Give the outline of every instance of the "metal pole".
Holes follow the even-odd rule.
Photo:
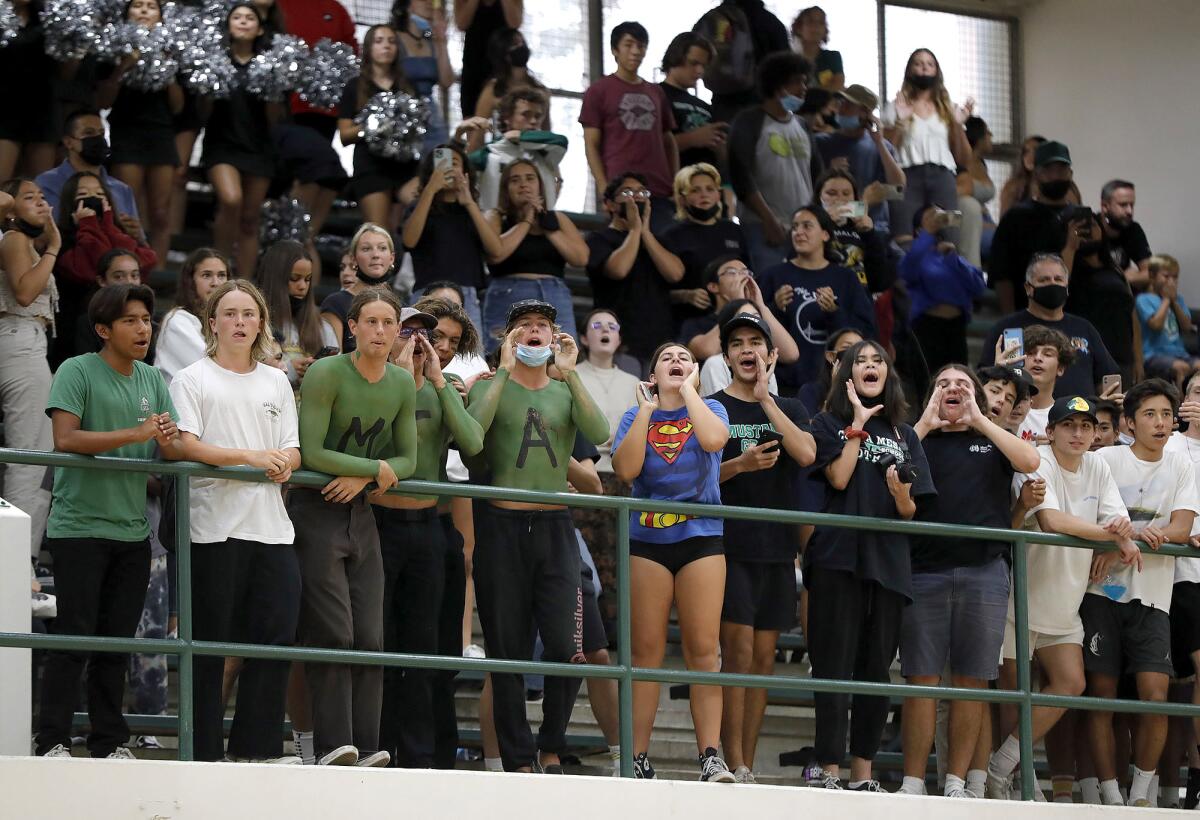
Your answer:
[[[192,621],[192,600],[190,540],[190,478],[186,473],[176,476],[175,492],[176,518],[175,530],[177,561],[178,629],[180,639],[183,643],[179,660],[179,721],[178,758],[183,761],[194,760],[193,682]]]
[[[633,777],[633,727],[631,622],[629,532],[629,508],[623,504],[615,510],[617,521],[617,573],[619,605],[618,610],[618,661],[622,674],[619,680],[619,732],[621,751],[621,777]]]
[[[1019,726],[1021,782],[1022,800],[1033,800],[1033,791],[1037,786],[1033,760],[1031,680],[1028,616],[1028,586],[1026,542],[1022,540],[1013,541],[1013,580],[1018,678],[1018,689],[1023,697],[1019,706]]]

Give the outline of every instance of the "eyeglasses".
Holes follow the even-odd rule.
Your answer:
[[[591,329],[600,330],[606,329],[613,332],[616,332],[620,330],[620,324],[616,322],[606,322],[594,321],[590,323]]]
[[[754,278],[754,272],[748,268],[727,268],[720,271],[718,275],[721,276],[744,275],[749,278]]]
[[[414,334],[418,334],[428,339],[430,336],[430,329],[422,327],[420,328],[403,327],[398,331],[399,338],[407,340],[411,338]]]
[[[626,188],[619,191],[618,196],[625,196],[634,199],[649,199],[651,196],[651,192],[647,189],[636,189]]]

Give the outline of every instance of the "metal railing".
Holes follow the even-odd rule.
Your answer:
[[[1034,706],[1200,717],[1200,705],[1119,700],[1044,694],[1032,690],[1028,633],[1026,540],[1070,548],[1110,550],[1116,547],[1058,535],[967,526],[688,503],[670,503],[623,497],[525,491],[508,488],[409,480],[401,481],[392,492],[545,503],[615,511],[617,532],[618,628],[617,664],[608,666],[275,646],[193,640],[192,631],[189,486],[191,477],[268,481],[262,471],[251,467],[218,468],[196,463],[101,457],[0,448],[0,462],[176,475],[176,521],[179,635],[178,639],[145,639],[0,632],[0,647],[179,655],[179,760],[193,760],[193,657],[221,656],[366,665],[610,679],[618,680],[622,776],[632,777],[632,685],[635,680],[800,691],[961,700],[1014,705],[1019,709],[1022,794],[1031,801],[1035,782],[1031,719]],[[951,538],[981,538],[1012,543],[1018,679],[1016,690],[981,689],[633,667],[631,655],[631,616],[629,570],[629,510],[676,513],[731,519],[750,519]],[[331,477],[301,470],[291,475],[290,485],[322,487]],[[1156,554],[1195,557],[1197,553],[1184,546],[1164,545]]]

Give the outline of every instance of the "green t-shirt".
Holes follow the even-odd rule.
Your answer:
[[[153,414],[169,412],[174,420],[178,417],[161,374],[155,368],[137,360],[131,376],[125,376],[108,365],[98,353],[89,353],[63,361],[53,380],[46,411],[62,410],[78,417],[84,431],[106,432],[136,427]],[[141,542],[149,536],[149,527],[145,515],[147,474],[140,472],[55,468],[53,500],[47,524],[47,535],[51,538],[91,538]],[[157,442],[151,439],[145,442],[123,446],[103,454],[109,456],[148,459],[154,457]]]
[[[415,381],[408,371],[391,364],[386,365],[383,379],[373,384],[356,369],[350,353],[318,360],[310,366],[302,383],[299,422],[302,461],[304,468],[338,476],[375,477],[379,470],[378,459],[386,459],[399,480],[410,477],[415,467],[417,450],[414,411]]]

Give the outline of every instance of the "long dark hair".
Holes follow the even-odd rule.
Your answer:
[[[115,215],[119,213],[110,189],[101,176],[88,170],[74,173],[63,185],[60,195],[58,226],[62,238],[63,248],[74,247],[78,229],[73,217],[78,187],[81,180],[90,177],[97,181],[110,208]],[[128,234],[120,222],[114,219],[114,223],[119,230]],[[102,218],[104,214],[97,214],[97,218]]]
[[[359,108],[364,107],[372,95],[370,91],[373,81],[373,70],[370,55],[371,42],[376,32],[381,29],[390,29],[397,37],[396,55],[388,70],[392,83],[392,91],[401,91],[412,94],[413,89],[403,69],[403,53],[399,45],[398,32],[394,25],[378,24],[370,27],[364,36],[362,44],[362,57],[360,74],[357,80],[356,100]]]
[[[298,261],[311,258],[301,243],[294,240],[281,240],[270,246],[259,260],[254,281],[265,299],[276,330],[286,335],[286,327],[295,326],[299,344],[306,354],[313,355],[320,351],[323,346],[320,317],[314,298],[315,288],[310,285],[302,306],[294,316],[291,307],[288,286],[293,267]]]
[[[195,270],[200,264],[210,259],[218,259],[225,267],[228,280],[233,278],[233,270],[229,259],[222,253],[214,248],[202,247],[191,252],[185,260],[180,270],[175,297],[176,305],[180,308],[199,318],[201,314],[204,304],[200,297],[196,288],[194,276]]]
[[[929,90],[939,116],[947,126],[954,126],[954,111],[949,95],[945,88],[943,71],[935,54],[929,48],[918,48],[911,53],[906,63],[904,79],[901,88],[901,93],[906,100],[915,100],[921,91],[910,80],[910,73],[913,61],[921,53],[927,54],[933,59],[936,68],[935,83]]]
[[[501,214],[505,225],[513,225],[520,221],[519,209],[512,204],[508,191],[508,184],[514,170],[519,166],[524,165],[530,167],[534,172],[538,180],[539,196],[546,197],[540,173],[532,160],[522,158],[509,163],[502,171],[499,183],[497,209]]]
[[[517,28],[501,28],[492,32],[488,39],[487,50],[491,73],[491,79],[495,80],[494,91],[495,98],[499,100],[509,89],[509,73],[512,66],[509,60],[509,55],[515,35],[521,35],[524,41],[524,36]],[[544,90],[545,86],[526,68],[528,80],[527,85]],[[527,40],[524,45],[528,46]]]
[[[259,21],[260,33],[254,40],[252,44],[252,51],[257,54],[264,50],[268,42],[268,34],[267,21],[255,5],[248,1],[238,2],[229,7],[224,22],[224,33],[222,38],[225,49],[229,51],[232,46],[229,23],[232,15],[238,8],[246,8],[251,10]],[[281,33],[273,31],[269,34]]]
[[[467,176],[469,188],[474,198],[478,200],[475,172],[463,148],[456,142],[439,144],[432,150],[426,151],[420,161],[418,173],[419,189],[423,189],[432,176],[434,169],[434,153],[439,148],[447,148],[453,151],[459,156],[463,171]],[[439,211],[444,209],[440,199],[435,199],[432,210]]]
[[[898,425],[905,421],[908,409],[900,378],[892,358],[881,344],[872,340],[863,340],[843,353],[832,376],[830,389],[825,401],[826,411],[849,424],[853,419],[854,411],[845,386],[846,381],[852,379],[853,366],[857,357],[865,350],[878,353],[887,367],[887,374],[881,399],[884,408],[882,416],[889,424]],[[866,400],[859,398],[865,405]]]
[[[835,239],[836,225],[828,213],[819,203],[819,202],[799,207],[793,211],[791,219],[793,222],[796,215],[802,212],[809,212],[815,217],[822,231],[828,234],[829,238],[823,243],[823,257],[828,261],[832,262],[837,261],[830,255]],[[789,221],[788,231],[790,244],[792,241],[790,236],[792,228]],[[798,253],[792,244],[792,259]]]
[[[822,403],[821,407],[809,408],[815,413],[824,409],[824,403],[829,395],[832,379],[832,375],[846,351],[842,352],[833,363],[828,363],[820,370],[817,380],[817,395]],[[835,350],[839,341],[848,334],[852,333],[862,338],[863,334],[855,327],[844,327],[831,332],[828,336],[824,348],[825,353],[830,353]]]

